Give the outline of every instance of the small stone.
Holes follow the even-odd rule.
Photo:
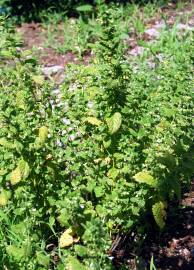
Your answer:
[[[57,88],[53,90],[52,93],[56,95],[60,94],[61,93],[59,88]]]
[[[190,26],[186,24],[179,23],[178,25],[177,23],[177,29],[182,30],[186,30],[190,31],[194,30],[194,27]]]
[[[137,56],[143,54],[144,50],[144,48],[140,46],[136,46],[135,48],[129,51],[129,54],[133,56]]]
[[[43,74],[47,77],[51,76],[59,72],[64,71],[64,67],[59,65],[54,65],[56,66],[44,67],[42,69]]]
[[[165,27],[165,23],[163,22],[157,22],[154,26],[155,29],[161,29]]]
[[[160,32],[158,31],[154,28],[150,28],[146,30],[145,33],[149,35],[151,37],[158,38],[160,36]]]

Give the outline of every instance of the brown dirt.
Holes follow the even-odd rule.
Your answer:
[[[52,48],[45,48],[44,43],[45,45],[45,38],[46,36],[45,31],[46,31],[40,23],[24,23],[16,29],[22,36],[24,41],[23,46],[24,49],[30,49],[34,48],[33,50],[35,54],[38,58],[40,63],[45,66],[60,65],[64,66],[68,63],[75,63],[79,62],[76,55],[70,51],[66,53],[62,54],[58,53]],[[193,0],[191,4],[187,4],[182,10],[176,11],[176,4],[169,4],[163,8],[158,10],[157,14],[152,18],[146,21],[146,28],[154,27],[157,22],[161,22],[163,14],[165,14],[168,24],[171,25],[174,23],[178,15],[185,15],[192,10],[192,6]],[[138,44],[138,40],[150,41],[150,40],[154,39],[145,33],[139,36],[131,30],[129,34],[130,38],[128,41],[129,51],[135,48]],[[60,44],[63,44],[63,37],[61,34],[61,28],[62,26],[60,22],[58,29],[59,29],[57,40]],[[90,58],[90,51],[84,55],[83,60],[87,64]],[[184,16],[183,16],[182,20],[184,23]],[[193,19],[192,18],[190,22],[191,24]]]
[[[23,43],[23,49],[28,50],[32,50],[39,61],[39,63],[45,66],[50,66],[59,65],[64,66],[68,64],[69,63],[78,63],[79,61],[76,55],[70,51],[66,53],[62,54],[59,53],[54,49],[50,47],[46,47],[44,46],[45,40],[45,36],[47,36],[42,34],[45,33],[45,29],[42,27],[40,23],[24,23],[19,27],[17,27],[17,32],[22,35]],[[83,61],[87,64],[91,56],[90,52],[86,52],[88,53],[85,53]],[[64,37],[60,36],[60,30],[59,32],[59,36],[57,37],[57,41],[62,44],[63,44],[63,38]]]
[[[135,231],[130,233],[129,235],[119,235],[114,239],[112,248],[111,249],[109,255],[113,257],[113,261],[115,266],[115,269],[120,270],[123,263],[127,264],[131,270],[149,270],[152,256],[157,270],[194,270],[194,182],[193,180],[190,191],[183,194],[183,198],[180,204],[177,202],[169,206],[169,210],[168,217],[166,221],[166,227],[164,231],[160,233],[156,230],[155,226],[150,226],[147,236],[142,246],[138,244],[140,240],[137,235],[138,235]],[[150,224],[154,221],[151,219]]]

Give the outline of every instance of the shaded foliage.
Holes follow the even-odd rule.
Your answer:
[[[22,16],[24,17],[26,21],[35,20],[40,20],[40,14],[41,12],[46,10],[50,11],[63,12],[71,16],[76,16],[79,12],[75,9],[78,7],[84,5],[91,5],[91,11],[92,9],[95,13],[95,5],[103,1],[97,0],[43,0],[34,0],[30,1],[16,0],[0,0],[0,7],[8,7],[9,12],[11,12],[11,15],[15,16]],[[155,2],[154,0],[137,0],[133,1],[121,0],[120,1],[116,0],[109,0],[104,2],[109,3],[117,3],[121,4],[132,3],[136,3],[141,5],[150,2]],[[162,5],[170,1],[168,0],[161,0],[157,2]]]

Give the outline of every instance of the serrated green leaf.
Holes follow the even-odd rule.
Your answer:
[[[88,251],[86,247],[81,245],[75,245],[75,248],[74,248],[77,255],[81,257],[85,256],[86,254],[87,256]]]
[[[114,179],[116,179],[117,175],[118,177],[119,171],[119,170],[114,167],[112,168],[108,171],[108,174],[107,174],[109,178]]]
[[[19,261],[23,259],[21,258],[24,258],[26,253],[25,251],[25,247],[21,247],[14,245],[10,245],[6,247],[6,250],[9,256],[13,257],[16,261]]]
[[[88,270],[87,267],[86,267],[75,258],[73,257],[69,257],[67,267],[66,269],[69,270]]]
[[[49,256],[46,255],[41,252],[37,252],[36,254],[36,258],[39,265],[47,267],[49,266],[50,260]]]
[[[97,126],[101,125],[102,122],[96,118],[94,117],[87,117],[85,120],[85,122],[87,122],[93,125]]]
[[[36,84],[40,85],[43,85],[44,81],[44,77],[41,75],[34,75],[33,77],[32,75],[32,79]]]
[[[14,147],[13,143],[9,142],[6,138],[0,138],[0,146],[2,146],[6,148],[7,149],[13,149]]]
[[[143,171],[138,173],[133,177],[136,182],[140,183],[144,183],[153,187],[156,187],[157,185],[157,180],[153,178],[153,177],[150,173],[146,171]]]
[[[152,207],[152,211],[156,224],[160,227],[158,228],[163,229],[165,225],[166,213],[166,209],[165,211],[166,205],[164,202],[160,201],[158,202],[156,202]]]
[[[87,5],[82,5],[76,8],[77,11],[82,12],[88,12],[93,10],[93,9],[92,5],[91,5],[85,4]]]
[[[22,159],[23,160],[20,160],[17,167],[11,172],[10,177],[11,184],[14,185],[18,183],[22,180],[24,180],[29,176],[30,170],[28,163]]]
[[[39,130],[39,137],[38,137],[41,143],[45,143],[46,139],[47,141],[48,135],[48,128],[46,126],[42,126]]]
[[[97,198],[102,197],[104,194],[104,189],[100,186],[98,186],[94,188],[94,191]]]
[[[107,119],[107,123],[109,131],[110,134],[112,135],[118,131],[121,125],[122,121],[122,117],[120,113],[118,112],[116,112],[113,116]]]
[[[3,189],[0,193],[0,206],[5,206],[8,202],[11,196],[11,192]]]

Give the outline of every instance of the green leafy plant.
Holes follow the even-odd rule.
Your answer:
[[[125,55],[119,28],[114,23],[119,13],[101,3],[99,10],[98,22],[101,28],[99,39],[93,46],[95,56],[89,65],[70,65],[66,71],[66,79],[59,89],[54,89],[52,82],[44,80],[37,63],[30,53],[19,50],[13,31],[2,18],[0,29],[2,39],[0,56],[3,63],[0,73],[0,238],[0,268],[29,269],[80,269],[109,270],[114,268],[108,255],[113,235],[121,232],[125,233],[135,227],[140,231],[150,224],[156,223],[160,229],[164,229],[168,206],[168,201],[181,196],[181,185],[190,180],[193,170],[190,166],[193,129],[192,123],[193,111],[193,92],[191,80],[192,66],[193,37],[189,35],[177,38],[174,33],[164,37],[150,48],[150,56],[155,47],[163,52],[163,60],[158,62],[154,70],[141,63],[134,68]],[[152,220],[146,218],[152,214]]]

